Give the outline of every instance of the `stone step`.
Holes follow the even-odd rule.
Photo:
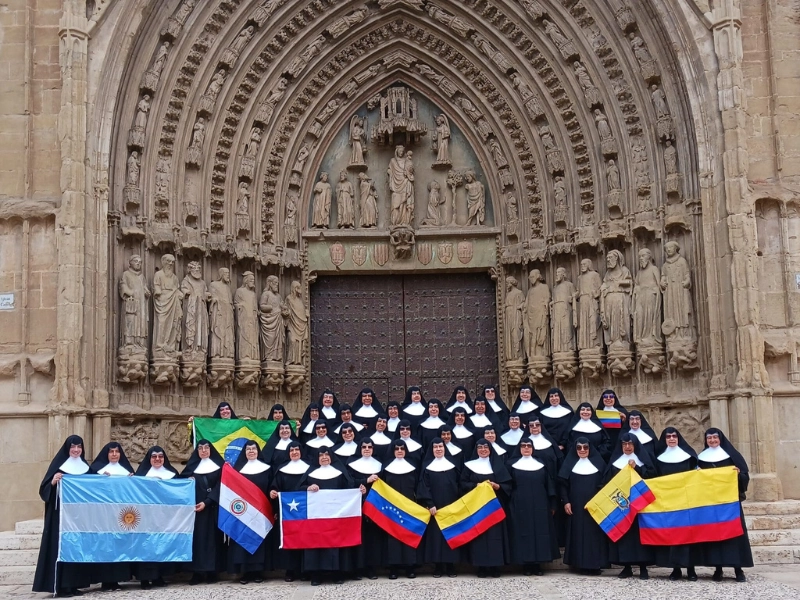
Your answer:
[[[800,548],[793,546],[753,546],[752,549],[753,560],[755,565],[766,564],[800,564]]]
[[[766,515],[792,515],[790,514],[800,515],[800,500],[784,500],[775,502],[745,502],[742,504],[745,516]]]
[[[19,550],[38,549],[41,541],[41,535],[30,534],[26,535],[17,535],[13,532],[0,532],[0,551],[9,550]]]
[[[800,552],[800,529],[790,529],[786,530],[761,530],[749,531],[748,534],[751,546],[795,546]]]
[[[43,532],[44,523],[43,519],[35,519],[33,520],[21,521],[16,523],[14,532],[18,535],[25,535],[32,534],[41,535]]]
[[[38,555],[38,549],[27,549],[25,550],[0,550],[0,567],[9,566],[9,567],[18,566],[36,566]]]
[[[0,585],[32,585],[36,567],[34,566],[0,566]]]
[[[745,518],[748,530],[791,529],[796,529],[800,528],[800,514],[793,514],[791,515],[764,515],[746,516]]]

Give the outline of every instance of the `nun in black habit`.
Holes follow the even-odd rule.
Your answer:
[[[524,437],[507,463],[507,467],[512,481],[512,490],[509,503],[509,528],[512,562],[523,567],[525,575],[543,575],[540,564],[560,558],[557,534],[554,519],[554,515],[557,504],[557,494],[554,476],[545,463],[539,460],[530,437]]]
[[[597,417],[592,406],[588,402],[584,402],[579,405],[571,422],[567,439],[567,443],[570,448],[578,437],[586,437],[592,445],[601,455],[604,460],[608,459],[612,451],[608,434]]]
[[[330,449],[336,444],[328,435],[328,422],[323,418],[319,418],[314,425],[315,437],[306,442],[306,453],[312,465],[317,463],[316,455],[324,448]]]
[[[534,413],[527,424],[528,436],[532,441],[537,459],[548,467],[552,477],[557,482],[558,473],[563,460],[563,454],[556,442],[542,424],[541,419],[538,413]],[[563,504],[559,500],[554,517],[559,547],[563,547],[566,543],[567,525],[568,517],[564,511]]]
[[[466,459],[464,451],[462,448],[453,442],[452,428],[448,423],[439,428],[438,435],[440,439],[442,439],[445,445],[446,457],[460,470],[463,464]]]
[[[423,562],[435,564],[433,578],[441,578],[445,573],[449,577],[456,577],[455,565],[461,561],[461,548],[451,549],[445,539],[435,518],[437,509],[450,505],[461,497],[459,486],[460,480],[460,470],[456,463],[448,456],[444,440],[438,437],[432,440],[422,464],[417,491],[417,501],[429,510],[432,517],[427,526],[421,545]]]
[[[386,564],[387,534],[368,517],[363,514],[362,519],[362,543],[356,550],[356,561],[359,572],[364,574],[369,580],[377,580],[376,569]],[[359,454],[351,458],[347,465],[350,476],[365,496],[382,471],[384,465],[374,455],[375,443],[369,438],[363,438],[359,444]]]
[[[609,540],[609,558],[610,562],[624,567],[617,577],[624,579],[632,576],[632,565],[638,565],[640,570],[640,579],[644,580],[649,578],[647,567],[655,562],[654,550],[652,546],[644,545],[640,542],[639,521],[638,515],[626,533],[615,542]],[[624,468],[632,467],[643,480],[657,475],[656,470],[652,462],[652,456],[643,451],[637,437],[630,433],[624,433],[619,436],[617,445],[611,455],[605,474],[603,484],[608,483]]]
[[[642,447],[642,451],[649,453],[653,458],[655,455],[655,443],[658,437],[647,421],[643,414],[637,410],[633,410],[628,412],[628,417],[621,430],[620,435],[627,432],[636,435],[640,442]]]
[[[416,431],[416,436],[423,446],[423,451],[427,451],[430,445],[431,440],[438,437],[440,428],[446,423],[447,414],[443,405],[438,399],[432,399],[427,402],[426,412],[423,419],[419,424]]]
[[[473,402],[474,413],[468,416],[468,422],[470,427],[478,431],[488,427],[492,427],[499,433],[503,431],[505,426],[500,424],[490,411],[484,398],[480,397]]]
[[[389,401],[386,410],[388,418],[387,423],[387,427],[388,435],[393,436],[397,430],[401,417],[402,409],[400,404],[396,401]]]
[[[340,441],[333,447],[333,451],[336,456],[336,460],[340,461],[341,463],[345,464],[354,456],[358,454],[359,450],[359,446],[355,441],[357,433],[353,423],[343,423],[340,428],[339,433]]]
[[[269,496],[273,503],[273,512],[279,519],[279,513],[277,502],[279,492],[293,492],[301,490],[301,484],[311,466],[303,460],[301,446],[297,441],[291,441],[287,449],[289,460],[274,470]],[[301,570],[302,564],[303,551],[278,549],[273,558],[273,565],[275,569],[281,569],[285,571],[285,582],[292,582]],[[276,522],[272,531],[280,532],[280,524]],[[280,537],[276,533],[275,540]]]
[[[463,408],[469,416],[474,412],[473,404],[468,391],[464,386],[459,385],[455,387],[446,406],[446,410],[451,413],[457,408]]]
[[[226,401],[222,401],[218,405],[215,411],[210,418],[221,419],[238,419],[238,418],[231,405]],[[194,444],[194,432],[193,423],[194,417],[190,416],[188,420],[188,427],[190,443]]]
[[[557,483],[560,495],[565,511],[568,516],[566,545],[563,562],[573,568],[578,569],[585,574],[599,575],[602,568],[609,568],[608,547],[608,537],[584,507],[601,488],[606,465],[598,451],[591,446],[587,438],[579,436],[567,452],[560,470]]]
[[[76,435],[70,435],[65,441],[52,460],[40,485],[39,494],[45,504],[44,525],[32,590],[36,592],[47,592],[62,597],[69,597],[82,593],[77,589],[91,586],[91,565],[76,563],[56,563],[59,547],[60,506],[58,500],[58,484],[64,475],[82,475],[92,472],[84,457],[84,446],[82,438]]]
[[[354,557],[356,553],[353,548],[322,548],[303,550],[303,570],[309,574],[312,586],[318,586],[325,575],[329,574],[336,583],[343,583],[345,574],[355,572],[356,567]],[[327,447],[320,447],[316,457],[318,466],[313,466],[305,474],[300,484],[300,488],[312,493],[320,490],[347,489],[356,487],[353,482],[346,467],[337,462],[333,463],[334,453]]]
[[[321,411],[320,418],[326,419],[333,428],[339,423],[339,414],[340,404],[335,394],[330,389],[325,389],[322,393],[318,402]]]
[[[302,417],[299,429],[297,434],[299,441],[303,444],[316,437],[315,430],[315,424],[317,420],[319,420],[321,412],[319,403],[311,402],[306,408]]]
[[[292,424],[290,420],[284,419],[278,425],[268,439],[261,454],[261,460],[269,465],[273,468],[283,464],[289,460],[288,453],[289,444],[293,441],[297,441],[297,437],[292,428]]]
[[[100,451],[94,461],[90,466],[91,472],[106,476],[133,476],[134,471],[120,444],[116,442],[109,442]],[[92,563],[91,568],[93,575],[92,580],[101,582],[101,590],[114,590],[121,589],[119,581],[129,581],[131,577],[131,563],[116,562],[114,563]]]
[[[518,414],[522,417],[526,417],[533,414],[542,408],[542,402],[535,390],[529,385],[525,384],[520,389],[515,402],[510,411]]]
[[[543,425],[555,441],[562,452],[566,452],[571,425],[574,412],[568,403],[562,391],[557,388],[553,388],[548,391],[544,405],[539,411],[539,414]]]
[[[656,455],[655,466],[659,476],[664,476],[679,473],[693,471],[697,468],[697,455],[695,451],[684,439],[678,430],[673,427],[667,427],[663,431],[655,448]],[[692,560],[692,544],[668,546],[654,546],[656,565],[663,567],[669,567],[673,569],[669,577],[671,581],[680,580],[682,576],[681,569],[685,567],[687,571],[687,578],[691,581],[697,581],[697,577]]]
[[[499,440],[496,429],[492,426],[489,426],[477,431],[477,435],[485,439],[490,442],[496,455],[505,462],[510,456],[509,451]]]
[[[339,411],[339,417],[340,423],[334,428],[333,433],[337,441],[341,441],[341,430],[344,425],[348,425],[353,428],[356,439],[359,439],[361,435],[365,432],[365,426],[353,420],[353,413],[349,404],[341,404]]]
[[[395,435],[395,440],[402,440],[405,445],[406,459],[412,461],[416,464],[420,463],[425,453],[425,450],[420,442],[412,437],[413,424],[406,419],[402,419]],[[391,461],[394,457],[394,451],[392,448],[386,461]]]
[[[467,413],[463,407],[457,407],[451,412],[448,424],[452,434],[452,442],[463,450],[465,459],[472,456],[476,438],[475,433],[469,426],[467,421],[468,417]]]
[[[224,460],[208,440],[199,440],[179,477],[184,478],[192,478],[195,483],[196,511],[193,537],[191,570],[194,572],[189,583],[193,585],[204,582],[211,583],[217,581],[217,573],[224,563],[225,551],[222,532],[218,528],[218,509],[219,487]]]
[[[739,510],[743,534],[734,538],[722,541],[697,544],[697,559],[695,564],[716,567],[712,577],[713,581],[721,581],[724,567],[734,567],[736,582],[743,582],[747,580],[742,567],[753,567],[753,562],[750,544],[741,503],[746,497],[746,492],[749,482],[749,471],[747,462],[719,428],[710,428],[705,433],[704,450],[696,457],[699,469],[722,468],[733,468],[738,472]]]
[[[382,462],[389,455],[391,442],[394,434],[388,431],[388,417],[381,415],[376,419],[375,426],[375,431],[369,435],[369,439],[373,442],[373,456],[378,460]]]
[[[146,477],[163,480],[169,480],[178,476],[178,472],[171,464],[163,448],[159,446],[153,446],[148,450],[136,471],[135,476]],[[142,589],[148,589],[152,587],[160,587],[167,586],[164,578],[177,572],[179,564],[171,563],[142,562],[135,565],[133,570],[136,577],[140,582]]]
[[[412,386],[407,389],[404,401],[401,407],[402,412],[401,419],[407,420],[411,422],[413,432],[416,433],[419,423],[425,418],[427,403],[419,387]]]
[[[485,398],[489,406],[491,413],[495,416],[498,421],[502,423],[506,422],[509,413],[509,409],[503,400],[500,395],[499,386],[492,384],[483,386],[481,396]]]
[[[271,408],[267,416],[267,420],[274,421],[290,421],[292,420],[288,413],[282,404],[276,403]]]
[[[275,540],[277,532],[273,526],[267,537],[253,554],[246,550],[232,539],[229,540],[228,553],[228,573],[240,575],[240,583],[245,584],[250,582],[261,583],[263,579],[263,572],[272,568],[271,560],[273,551],[278,549]],[[269,492],[274,470],[267,463],[259,459],[261,451],[256,441],[248,439],[234,466],[235,469],[256,486],[266,497]]]
[[[474,459],[466,462],[461,470],[460,485],[462,495],[476,488],[479,483],[488,481],[501,503],[505,505],[511,491],[511,478],[502,460],[495,452],[490,442],[483,438],[479,438],[475,445]],[[500,567],[508,563],[509,550],[505,520],[494,525],[469,543],[470,563],[477,568],[477,576],[483,578],[487,576],[500,577]]]
[[[610,447],[615,448],[622,428],[627,419],[628,412],[621,404],[615,392],[611,389],[607,389],[602,392],[595,409],[620,413],[620,427],[609,427],[602,425],[609,435],[610,443]]]
[[[525,435],[525,431],[523,427],[523,422],[521,416],[517,413],[513,412],[508,414],[507,423],[507,427],[505,431],[500,437],[500,441],[506,448],[511,449],[516,447]],[[538,417],[538,413],[534,413],[537,419]],[[527,417],[531,415],[526,415]]]
[[[369,435],[375,432],[375,424],[379,416],[385,416],[385,412],[381,406],[377,396],[371,388],[364,388],[359,393],[352,407],[353,420],[366,428],[365,434]]]
[[[416,501],[416,493],[418,481],[418,463],[416,459],[411,457],[406,446],[406,439],[396,439],[392,444],[392,455],[384,465],[381,477],[388,485],[411,501]],[[399,569],[404,569],[408,578],[412,579],[416,577],[415,570],[418,563],[418,550],[404,543],[392,536],[387,536],[387,564],[390,569],[389,579],[397,579],[397,573]]]

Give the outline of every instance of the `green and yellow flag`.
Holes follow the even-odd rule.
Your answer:
[[[267,441],[279,424],[277,421],[206,418],[194,418],[193,423],[195,445],[197,440],[207,439],[224,458],[229,445],[233,442],[240,440],[252,440],[258,443],[262,450]]]

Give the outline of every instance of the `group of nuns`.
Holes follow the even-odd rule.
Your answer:
[[[742,568],[754,566],[742,511],[743,535],[725,541],[671,546],[647,546],[640,543],[638,521],[616,542],[612,542],[583,506],[624,467],[630,464],[643,479],[703,468],[735,468],[742,501],[749,482],[747,463],[718,428],[706,431],[704,451],[697,453],[674,427],[667,427],[658,437],[638,410],[626,411],[613,391],[606,389],[595,407],[585,401],[573,410],[559,388],[550,389],[543,403],[531,386],[523,385],[510,411],[502,399],[497,386],[488,385],[474,401],[464,386],[456,387],[446,405],[436,399],[425,400],[419,387],[408,388],[403,404],[391,400],[384,409],[372,389],[362,389],[352,405],[340,404],[334,393],[325,389],[318,401],[309,404],[296,428],[283,406],[274,405],[267,418],[280,422],[262,449],[256,441],[248,441],[233,466],[273,500],[276,516],[278,492],[358,488],[364,496],[378,478],[406,497],[428,509],[432,515],[419,548],[412,548],[383,531],[365,515],[362,521],[362,544],[356,547],[301,550],[280,550],[278,523],[253,555],[217,530],[219,488],[223,459],[209,440],[199,439],[183,470],[178,474],[161,447],[150,448],[135,472],[118,443],[106,444],[92,464],[85,462],[82,438],[70,436],[53,460],[39,490],[45,505],[45,525],[33,589],[71,596],[92,583],[102,582],[102,589],[119,589],[119,582],[136,577],[144,588],[166,585],[164,577],[180,571],[192,571],[191,583],[214,582],[222,570],[237,575],[242,583],[260,582],[267,571],[284,570],[286,582],[302,576],[316,586],[327,579],[340,583],[346,578],[376,578],[377,569],[387,569],[391,580],[401,572],[413,579],[419,566],[432,563],[435,577],[455,577],[457,563],[470,563],[480,577],[499,577],[501,566],[516,565],[527,575],[543,575],[541,565],[563,557],[564,563],[583,574],[596,575],[612,564],[624,566],[618,577],[632,577],[632,567],[638,566],[640,579],[648,579],[647,566],[671,567],[670,580],[679,580],[685,567],[689,581],[697,580],[695,566],[714,566],[713,581],[722,580],[722,567],[734,567],[736,581],[746,581]],[[60,562],[56,571],[59,510],[54,487],[63,475],[86,473],[113,476],[139,476],[163,479],[194,478],[197,501],[192,564],[156,563],[73,564]],[[432,516],[484,482],[490,483],[507,516],[465,546],[452,550]],[[620,412],[621,428],[606,427],[596,416],[595,410]],[[213,417],[237,419],[230,404],[222,402]]]

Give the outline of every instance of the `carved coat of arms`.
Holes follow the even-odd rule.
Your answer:
[[[441,263],[446,265],[450,263],[453,257],[453,244],[448,242],[440,242],[438,246],[438,256]]]
[[[432,244],[426,242],[417,244],[417,254],[419,262],[424,265],[428,265],[431,261],[433,256]]]
[[[372,254],[373,260],[377,265],[382,267],[388,262],[389,256],[389,247],[388,243],[378,243],[374,245]]]
[[[355,245],[352,249],[352,259],[354,263],[358,266],[362,266],[365,262],[367,257],[367,249],[365,245],[358,244],[360,245]]]
[[[329,247],[331,261],[334,265],[338,267],[344,262],[345,258],[345,248],[342,244],[337,242]]]
[[[473,243],[469,241],[463,241],[458,243],[457,250],[458,258],[461,263],[466,265],[472,260],[473,256]]]

